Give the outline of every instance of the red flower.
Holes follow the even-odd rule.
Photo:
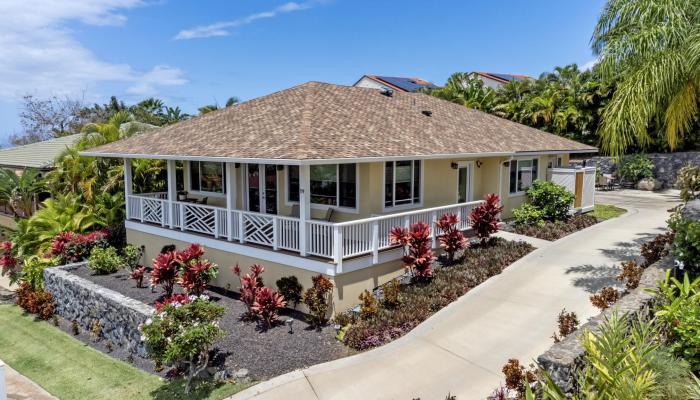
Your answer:
[[[157,311],[160,312],[165,306],[173,304],[178,304],[182,305],[187,304],[191,302],[189,296],[182,294],[175,294],[165,298],[161,301],[156,301],[154,305]]]

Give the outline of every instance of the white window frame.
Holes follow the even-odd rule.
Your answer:
[[[381,203],[383,212],[388,212],[415,209],[423,207],[424,201],[424,191],[425,181],[424,177],[425,171],[425,164],[422,159],[407,159],[403,160],[394,160],[381,162],[382,190]],[[413,202],[415,195],[411,198],[412,203],[398,205],[386,206],[385,202],[386,192],[386,163],[390,161],[393,165],[392,172],[393,174],[392,181],[395,186],[396,180],[396,161],[411,161],[420,163],[420,184],[418,189],[419,191],[420,199],[418,203]],[[415,190],[413,176],[413,165],[412,167],[412,192],[415,193]],[[395,204],[395,200],[392,195],[392,204]],[[395,188],[391,189],[395,191]]]
[[[225,175],[226,163],[222,162],[220,163],[222,166],[222,192],[218,192],[202,191],[201,188],[202,187],[201,180],[201,162],[211,162],[209,161],[188,161],[187,164],[187,188],[189,193],[202,196],[220,198],[225,198],[226,196],[225,189],[226,191],[225,179]],[[192,163],[197,163],[199,169],[199,173],[198,175],[200,180],[199,184],[200,190],[193,190],[191,181],[192,177],[191,171]]]
[[[475,174],[474,171],[475,165],[474,161],[459,161],[457,164],[456,185],[456,196],[455,198],[458,203],[459,201],[459,169],[465,167],[469,167],[469,184],[467,196],[468,198],[467,202],[473,201],[474,197],[474,178]]]
[[[533,181],[540,179],[540,174],[542,169],[540,160],[541,161],[539,157],[533,157],[531,158],[525,158],[511,159],[510,163],[521,161],[533,161],[531,162],[537,161],[538,168],[537,172],[537,176],[533,176]],[[515,197],[522,196],[526,195],[526,190],[522,191],[510,192],[511,175],[510,170],[511,172],[511,164],[509,164],[508,169],[508,185],[507,189],[510,197]],[[517,174],[518,168],[516,163],[516,190],[518,186],[517,179]]]
[[[355,206],[354,208],[336,205],[318,204],[311,202],[311,193],[308,194],[311,209],[324,210],[332,209],[343,212],[358,214],[359,212],[360,190],[360,174],[359,163],[351,163],[355,165],[356,185],[355,192]],[[299,201],[293,201],[289,199],[289,166],[285,164],[284,179],[284,183],[285,193],[284,197],[285,205],[289,207],[290,206],[299,204]],[[336,180],[336,198],[339,202],[340,192],[340,185]],[[336,163],[336,178],[340,177],[339,168],[339,163]],[[309,167],[312,168],[314,164]]]

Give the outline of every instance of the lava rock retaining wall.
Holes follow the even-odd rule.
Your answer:
[[[555,383],[566,393],[572,393],[576,388],[577,375],[583,366],[583,360],[585,351],[580,341],[580,334],[584,331],[597,331],[600,325],[615,311],[620,315],[625,314],[633,316],[650,316],[654,295],[646,292],[645,288],[658,288],[658,282],[663,279],[666,269],[670,269],[673,265],[672,257],[667,257],[645,269],[641,279],[639,287],[623,297],[611,308],[594,317],[576,331],[555,344],[548,350],[538,357],[537,361],[544,369],[548,371]]]
[[[654,164],[654,168],[653,172],[656,179],[662,183],[663,187],[671,187],[675,186],[678,170],[683,167],[689,164],[700,165],[700,152],[696,151],[691,151],[687,152],[663,153],[650,153],[646,155]],[[618,164],[613,161],[611,157],[597,156],[587,160],[586,165],[592,166],[596,164],[602,173],[609,174],[616,172],[618,168]]]
[[[69,272],[84,264],[78,263],[44,269],[44,280],[45,290],[52,294],[56,308],[56,313],[69,321],[76,321],[81,328],[88,331],[92,330],[96,321],[100,323],[102,339],[111,341],[114,346],[118,346],[144,357],[146,353],[138,327],[148,319],[156,311],[152,307],[75,275]]]

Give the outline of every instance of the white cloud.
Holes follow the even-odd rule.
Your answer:
[[[580,70],[584,71],[592,69],[599,61],[599,59],[597,58],[587,62],[580,66]]]
[[[130,85],[130,93],[154,93],[157,87],[179,85],[186,83],[183,70],[159,64],[149,71],[139,71],[125,63],[113,63],[102,60],[76,40],[68,26],[77,22],[96,26],[125,24],[126,18],[121,12],[145,4],[141,0],[3,0],[0,3],[0,98],[15,98],[29,92],[39,95],[56,94],[75,94],[94,89],[95,85],[102,82],[122,82]]]
[[[249,24],[261,19],[272,18],[280,14],[288,13],[313,8],[319,1],[309,1],[304,3],[290,2],[286,3],[271,10],[252,14],[245,17],[233,20],[218,22],[207,25],[194,27],[180,31],[174,38],[177,40],[213,37],[230,35],[230,30],[241,26]]]

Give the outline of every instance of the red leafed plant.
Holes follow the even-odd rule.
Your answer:
[[[434,259],[434,255],[431,246],[430,227],[425,223],[420,221],[411,225],[408,229],[403,227],[398,226],[393,228],[390,233],[390,240],[392,244],[399,244],[405,247],[403,259],[406,269],[412,273],[415,279],[426,279],[432,277],[432,263]]]
[[[60,264],[71,263],[81,261],[85,259],[89,256],[92,249],[97,246],[106,247],[108,234],[107,230],[100,230],[84,234],[78,234],[70,231],[57,234],[52,240],[51,247],[49,254],[52,257],[57,257]]]
[[[9,241],[5,241],[0,244],[0,251],[2,251],[2,255],[0,257],[0,275],[9,277],[11,283],[15,283],[19,278],[21,267],[20,261],[16,254],[16,250],[13,242]]]
[[[133,270],[130,274],[130,278],[134,280],[136,282],[137,288],[142,288],[143,286],[143,281],[146,270],[146,267],[142,266],[139,266]]]
[[[470,215],[471,225],[483,245],[489,239],[492,234],[498,232],[498,225],[500,221],[499,216],[503,209],[503,207],[500,203],[500,197],[496,194],[492,193],[485,196],[485,203],[481,204],[473,209]]]
[[[204,250],[200,244],[192,244],[181,251],[177,252],[176,257],[177,261],[180,265],[181,273],[180,277],[178,281],[188,294],[201,295],[207,289],[209,282],[215,278],[218,272],[218,267],[214,264],[202,258],[204,254]]]
[[[233,272],[239,277],[240,285],[240,301],[244,303],[247,309],[247,316],[254,317],[255,315],[252,309],[253,306],[257,297],[257,293],[263,286],[263,281],[261,275],[265,268],[259,264],[255,264],[250,267],[250,273],[241,276],[241,271],[239,265],[237,265],[233,268]]]
[[[442,247],[445,251],[447,255],[447,260],[450,265],[454,260],[456,253],[468,247],[468,242],[463,233],[457,227],[459,220],[456,214],[445,213],[440,217],[436,223],[437,227],[442,233],[438,239]]]
[[[266,287],[263,287],[256,291],[256,297],[251,307],[251,310],[254,315],[264,321],[266,328],[270,328],[276,319],[278,314],[278,311],[283,308],[286,304],[283,296],[274,290]]]
[[[159,312],[166,306],[172,304],[178,304],[182,305],[187,304],[191,302],[191,300],[189,296],[185,294],[176,294],[169,296],[160,301],[156,301],[154,305],[157,311]]]
[[[179,263],[177,260],[177,255],[175,251],[168,251],[170,252],[161,253],[154,259],[153,266],[150,276],[152,285],[161,285],[165,292],[166,296],[172,296],[174,285],[178,276],[179,268]]]

